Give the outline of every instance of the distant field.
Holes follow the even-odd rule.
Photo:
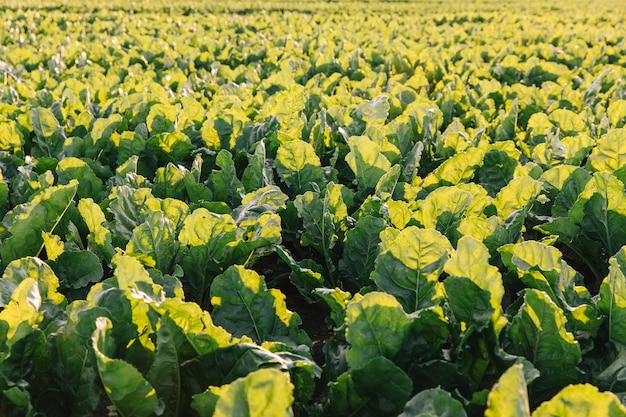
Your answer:
[[[292,2],[108,1],[0,1],[0,416],[154,416],[522,416],[583,415],[626,416],[626,12],[626,1],[557,2],[539,1]]]

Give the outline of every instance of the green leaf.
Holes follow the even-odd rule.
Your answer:
[[[48,303],[58,305],[64,304],[65,297],[58,292],[60,284],[59,280],[53,271],[48,265],[38,258],[30,257],[25,257],[14,261],[7,265],[0,281],[0,307],[5,306],[10,302],[14,294],[21,282],[29,278],[35,280],[39,294],[40,302]]]
[[[304,334],[297,328],[301,321],[298,315],[287,310],[285,303],[285,296],[277,289],[267,289],[264,279],[255,272],[238,265],[230,266],[223,274],[216,277],[211,286],[211,303],[213,307],[212,316],[216,324],[224,327],[235,336],[239,337],[248,336],[258,343],[265,341],[279,341],[294,347],[301,343]]]
[[[156,333],[156,351],[153,363],[146,376],[147,381],[153,386],[160,401],[163,401],[165,407],[162,415],[165,417],[178,417],[181,397],[181,387],[179,363],[179,357],[172,332],[176,325],[167,314],[161,317],[160,326]]]
[[[359,218],[353,229],[347,230],[344,245],[343,255],[339,263],[339,268],[344,282],[352,282],[356,283],[360,286],[371,285],[370,274],[374,269],[375,261],[380,252],[379,244],[381,240],[379,235],[386,227],[384,219],[367,215]]]
[[[44,156],[56,158],[62,150],[65,138],[65,133],[59,123],[50,109],[41,107],[37,107],[30,110],[30,117],[32,124],[32,128],[36,135],[36,143],[42,152]]]
[[[290,198],[282,192],[279,187],[273,185],[269,185],[250,192],[244,196],[239,207],[233,210],[232,215],[236,223],[239,223],[243,220],[249,218],[257,218],[264,212],[268,212],[276,213],[278,210],[286,208],[286,201]]]
[[[64,287],[76,289],[88,287],[92,284],[99,282],[103,277],[104,273],[101,261],[93,252],[87,251],[70,251],[62,253],[57,257],[52,266],[56,274]]]
[[[383,175],[390,171],[391,167],[391,163],[382,153],[379,145],[365,136],[354,136],[349,138],[348,143],[351,151],[346,155],[345,160],[357,178],[359,189],[363,191],[374,188]]]
[[[447,417],[468,417],[461,403],[455,399],[446,391],[440,388],[434,388],[420,392],[409,400],[405,406],[403,412],[397,417],[424,417],[428,416]]]
[[[618,171],[622,170],[626,165],[626,146],[623,142],[623,138],[626,133],[626,128],[621,128],[612,130],[600,137],[588,158],[588,162],[592,171],[607,172],[615,174]]]
[[[265,143],[263,140],[256,143],[254,150],[254,153],[248,165],[244,170],[241,180],[246,192],[250,193],[257,189],[274,184],[272,170],[267,167],[268,163]]]
[[[214,198],[218,201],[222,201],[227,203],[232,207],[236,207],[240,205],[244,191],[244,185],[239,181],[232,155],[229,151],[223,149],[217,154],[215,164],[222,169],[213,173],[208,177],[213,190]]]
[[[478,331],[482,331],[488,327],[495,312],[494,308],[490,305],[490,292],[481,288],[474,282],[470,278],[452,276],[445,279],[443,283],[446,292],[447,300],[454,315],[460,322],[464,322],[469,326],[474,326]]]
[[[185,199],[186,197],[185,193],[188,189],[185,179],[188,173],[188,171],[183,167],[170,162],[164,167],[158,167],[155,173],[153,192],[156,197]]]
[[[478,173],[480,183],[488,192],[490,196],[495,196],[499,190],[505,186],[513,179],[515,170],[519,163],[517,159],[512,157],[505,150],[499,149],[491,149],[484,154],[483,165],[479,168]]]
[[[144,206],[147,199],[152,198],[150,189],[146,188],[135,189],[127,185],[115,186],[109,199],[108,211],[113,214],[114,220],[109,223],[112,234],[112,238],[114,246],[125,246],[128,241],[132,238],[134,228],[143,223],[144,219],[141,210]]]
[[[155,390],[136,368],[120,359],[112,359],[107,354],[110,350],[110,331],[112,327],[111,321],[105,317],[99,317],[96,321],[96,328],[92,337],[92,343],[96,358],[99,375],[106,392],[120,415],[124,417],[147,417],[156,414],[160,415],[163,411],[164,405],[157,397]]]
[[[109,263],[113,256],[114,252],[111,235],[108,227],[106,227],[107,223],[106,219],[102,210],[91,198],[80,199],[78,205],[78,209],[90,232],[87,237],[89,245],[89,249],[102,255],[105,261]]]
[[[21,152],[24,141],[21,131],[19,130],[15,121],[11,120],[5,120],[0,123],[0,151],[5,151],[17,153]]]
[[[503,315],[501,304],[505,292],[501,275],[497,268],[489,264],[490,255],[486,246],[479,241],[470,236],[464,236],[459,241],[457,245],[457,249],[452,255],[444,267],[444,271],[451,277],[464,277],[469,279],[481,289],[488,292],[489,296],[489,303],[492,311],[491,318],[497,335],[507,322]],[[459,301],[464,298],[471,299],[471,297],[462,297],[459,292]],[[460,288],[467,285],[463,284]]]
[[[359,368],[365,366],[369,361],[379,357],[383,357],[393,360],[403,347],[405,338],[408,333],[411,321],[398,302],[393,296],[385,293],[373,292],[367,294],[360,300],[350,303],[347,308],[345,321],[346,327],[346,340],[352,347],[346,356],[349,364],[352,368]]]
[[[378,357],[366,363],[362,368],[354,369],[341,375],[336,382],[331,383],[326,405],[324,409],[324,415],[329,416],[388,417],[397,416],[402,410],[412,391],[412,383],[410,378],[399,368],[393,364],[390,360],[383,357]]]
[[[609,121],[611,127],[615,128],[619,128],[623,127],[626,122],[626,100],[620,99],[612,100],[607,109],[607,114]]]
[[[158,103],[153,105],[152,105],[146,119],[146,124],[151,135],[156,135],[160,133],[165,133],[172,132],[175,130],[179,109],[180,111],[180,106],[162,104]]]
[[[146,267],[150,268],[155,267],[163,273],[172,273],[173,263],[178,251],[179,243],[175,240],[176,232],[175,227],[171,220],[160,211],[153,211],[148,216],[145,221],[133,230],[133,235],[126,247],[126,253],[140,260]]]
[[[440,186],[448,186],[466,182],[474,176],[476,171],[483,163],[483,159],[484,155],[483,151],[477,148],[470,148],[465,151],[457,154],[447,159],[429,175],[424,178],[423,187],[429,189],[434,189]]]
[[[308,259],[297,261],[286,248],[281,245],[276,245],[276,252],[280,259],[288,265],[291,270],[289,278],[292,283],[307,301],[315,301],[312,295],[313,291],[318,288],[327,286],[324,278],[322,274],[323,267],[312,260]]]
[[[418,221],[424,228],[431,229],[436,229],[451,240],[460,221],[466,210],[472,202],[472,194],[457,187],[447,187],[443,186],[438,188],[433,191],[423,200],[418,209],[414,214],[414,219]]]
[[[294,400],[293,395],[293,386],[289,379],[289,375],[274,369],[262,369],[252,372],[246,376],[236,380],[230,384],[220,387],[211,387],[205,393],[193,395],[192,407],[203,417],[229,417],[233,416],[258,417],[287,417],[293,415],[291,407]]]
[[[542,374],[533,384],[533,390],[540,392],[544,395],[555,388],[578,382],[580,378],[580,372],[576,366],[581,360],[582,356],[579,344],[574,339],[573,335],[566,330],[566,319],[563,312],[544,292],[533,289],[527,289],[524,295],[524,301],[519,311],[512,319],[508,334],[510,341],[509,352],[526,356]]]
[[[594,174],[591,180],[586,184],[585,188],[580,194],[578,199],[569,212],[569,217],[572,221],[580,226],[581,230],[588,238],[600,241],[606,250],[607,255],[611,256],[618,251],[620,247],[626,244],[626,194],[624,190],[624,184],[611,174],[604,172],[599,172]]]
[[[179,162],[189,158],[192,152],[195,148],[190,139],[185,133],[178,131],[170,133],[161,133],[151,137],[147,142],[147,145],[151,147],[160,161],[167,162]]]
[[[530,177],[517,177],[512,180],[503,188],[499,191],[494,200],[494,205],[497,211],[498,217],[503,220],[507,219],[517,211],[528,207],[540,193],[542,189],[541,183]]]
[[[526,381],[524,377],[523,367],[520,363],[510,367],[499,379],[492,389],[488,396],[487,409],[485,412],[485,417],[530,417],[530,409]]]
[[[210,212],[204,208],[198,208],[185,218],[182,229],[178,238],[182,245],[197,246],[202,246],[207,245],[211,253],[219,256],[228,241],[234,240],[235,231],[237,226],[231,216],[226,214],[222,215]]]
[[[549,417],[557,415],[561,417],[573,417],[608,416],[615,417],[626,416],[626,409],[615,394],[610,392],[601,392],[594,386],[586,384],[568,386],[562,389],[556,396],[540,405],[532,414],[532,417]]]
[[[331,251],[335,245],[339,240],[339,233],[343,223],[347,216],[347,208],[343,200],[341,192],[341,187],[332,182],[328,184],[323,196],[316,192],[307,191],[306,193],[296,196],[294,204],[299,216],[303,222],[303,232],[301,236],[301,245],[314,247],[324,258],[330,270],[334,270],[333,255]]]
[[[284,182],[294,190],[294,194],[298,194],[318,188],[322,188],[324,177],[320,160],[311,144],[300,139],[296,139],[285,142],[278,148],[275,161],[276,167],[276,171]]]
[[[43,247],[43,241],[42,232],[53,232],[70,206],[77,191],[78,183],[73,180],[70,184],[50,187],[35,196],[30,202],[14,208],[12,212],[15,216],[12,223],[8,228],[9,236],[2,241],[1,250],[2,260],[5,265],[9,264],[11,261],[25,256],[38,255]]]
[[[102,200],[103,192],[103,184],[90,167],[83,161],[77,158],[71,157],[60,160],[56,168],[59,184],[69,184],[71,180],[78,180],[78,194],[79,198],[86,198],[90,197],[98,201]]]
[[[609,274],[601,283],[599,296],[598,307],[607,317],[609,339],[615,343],[626,345],[626,247],[622,247],[609,261]]]
[[[403,230],[390,242],[385,246],[377,258],[375,264],[375,268],[370,277],[380,289],[395,296],[407,312],[412,312],[437,304],[440,297],[438,286],[438,279],[448,258],[452,248],[448,240],[438,231],[431,229],[420,229],[413,225]]]

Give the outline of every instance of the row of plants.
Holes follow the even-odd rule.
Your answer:
[[[108,403],[122,416],[324,415],[344,416],[484,415],[489,416],[624,415],[626,316],[626,99],[623,84],[623,21],[596,1],[596,15],[564,5],[532,17],[523,10],[542,6],[533,2],[517,9],[486,4],[448,13],[400,4],[403,14],[381,13],[381,4],[352,6],[271,4],[187,8],[109,6],[86,11],[84,4],[6,9],[0,13],[0,180],[0,414],[12,416],[91,416]],[[320,323],[302,322],[305,310],[326,326],[323,337],[311,330]]]

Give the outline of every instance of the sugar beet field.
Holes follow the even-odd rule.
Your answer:
[[[0,417],[240,417],[419,417],[626,416],[626,3],[622,1],[453,1],[393,3],[318,2],[124,1],[0,1]]]

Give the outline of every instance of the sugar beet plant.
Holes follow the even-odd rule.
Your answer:
[[[287,3],[240,4],[185,2],[179,4],[108,2],[97,5],[51,1],[2,7],[0,46],[0,416],[99,416],[108,411],[124,417],[173,416],[477,416],[626,415],[626,110],[624,24],[619,3],[594,1],[574,5],[521,2],[513,4],[424,3]]]

